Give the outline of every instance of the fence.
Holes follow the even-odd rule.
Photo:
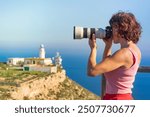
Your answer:
[[[150,66],[140,66],[138,70],[138,72],[150,73]]]

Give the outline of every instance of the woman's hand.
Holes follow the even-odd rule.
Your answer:
[[[92,49],[96,49],[97,47],[95,34],[92,34],[92,36],[89,40],[89,45],[91,49],[92,51]]]
[[[110,46],[111,48],[112,44],[112,38],[108,38],[107,40],[106,38],[104,39],[103,40],[106,46]]]

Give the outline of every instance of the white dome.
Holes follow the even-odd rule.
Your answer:
[[[44,45],[42,44],[41,43],[40,48],[44,48]]]

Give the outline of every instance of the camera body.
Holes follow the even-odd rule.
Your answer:
[[[73,35],[74,35],[74,39],[80,39],[87,38],[91,38],[92,34],[95,34],[96,38],[104,39],[105,38],[110,38],[112,35],[112,28],[109,26],[106,27],[106,29],[98,28],[86,28],[82,27],[74,26]]]

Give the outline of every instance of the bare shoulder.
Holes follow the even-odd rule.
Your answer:
[[[126,60],[130,54],[128,49],[127,48],[123,48],[119,50],[114,53],[113,56],[123,60]]]
[[[132,54],[129,50],[128,48],[123,48],[119,50],[114,53],[113,56],[114,57],[118,60],[116,61],[119,61],[123,63],[123,66],[121,67],[128,68],[133,64],[132,58],[131,60],[132,56]]]
[[[121,49],[115,53],[119,55],[120,55],[123,62],[124,62],[124,66],[122,67],[126,68],[130,68],[133,64],[134,62],[132,58],[133,58],[133,56],[131,52],[130,53],[129,48],[123,48]],[[135,45],[133,46],[129,47],[133,49],[132,50],[137,54],[138,59],[137,60],[139,64],[141,60],[141,52],[139,48],[137,48],[139,47]]]
[[[133,50],[137,53],[138,57],[138,61],[140,64],[141,58],[141,52],[138,46],[137,45],[133,47]]]

